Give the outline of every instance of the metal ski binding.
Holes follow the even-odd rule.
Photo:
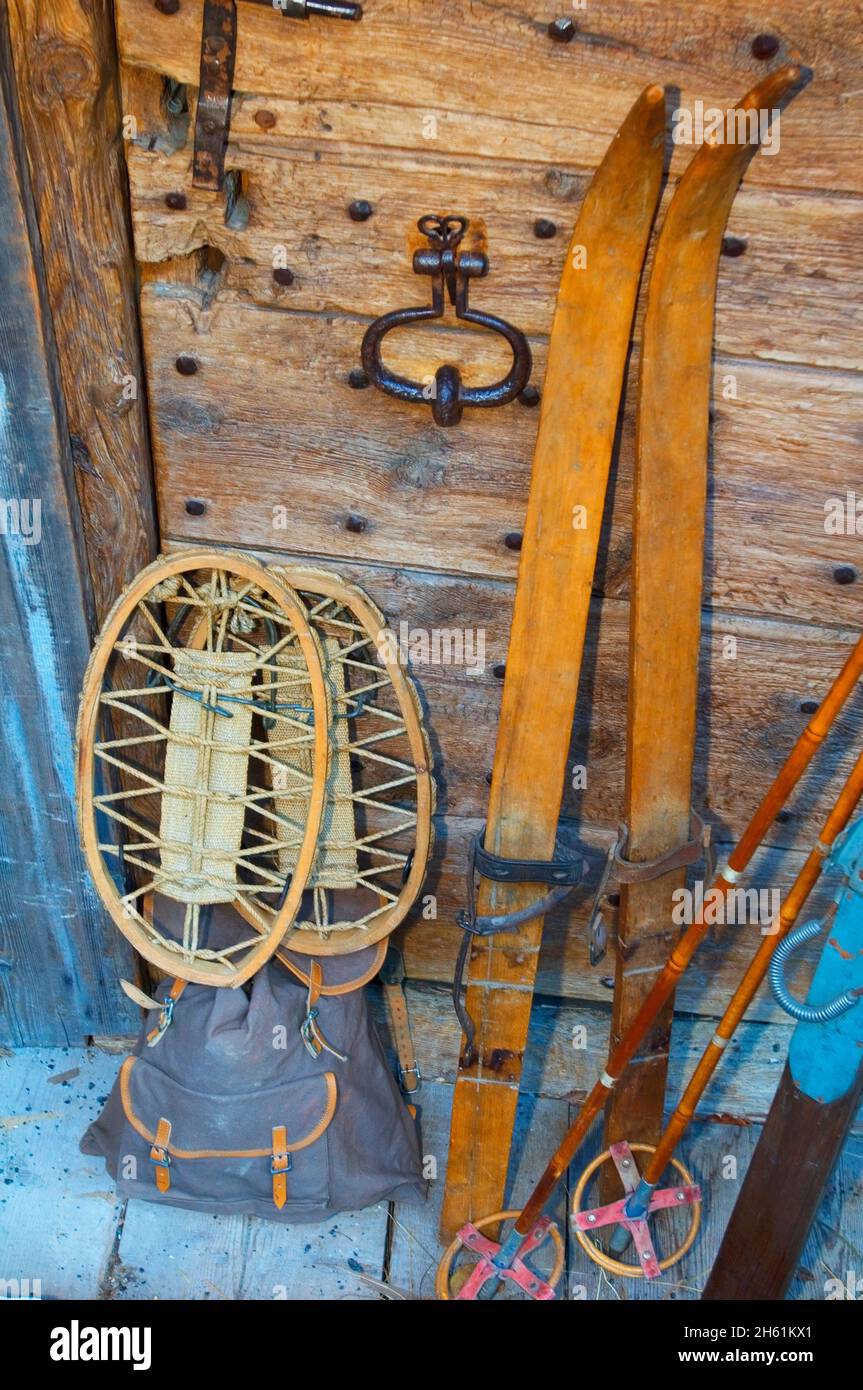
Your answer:
[[[683,1178],[681,1186],[655,1189],[641,1182],[634,1152],[655,1153],[653,1146],[620,1141],[598,1156],[583,1172],[573,1197],[572,1226],[576,1239],[591,1259],[608,1272],[627,1276],[654,1279],[681,1259],[691,1247],[698,1233],[701,1217],[701,1190],[682,1163],[673,1157],[671,1164]],[[692,1207],[692,1218],[685,1239],[671,1254],[662,1259],[658,1257],[649,1229],[647,1218],[660,1210],[667,1210],[685,1206]],[[623,1184],[626,1195],[618,1201],[607,1205],[583,1210],[580,1204],[588,1184],[595,1173],[610,1158],[614,1164]],[[589,1234],[611,1224],[619,1226],[610,1243],[610,1254],[589,1239]],[[631,1239],[639,1258],[638,1265],[621,1262],[614,1256],[624,1252]]]

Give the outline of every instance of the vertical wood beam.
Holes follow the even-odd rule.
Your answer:
[[[9,0],[8,11],[19,111],[44,262],[47,294],[52,318],[97,621],[101,621],[120,590],[157,552],[157,532],[131,236],[113,7],[110,0]]]
[[[134,1014],[116,984],[117,974],[128,968],[126,948],[116,933],[106,934],[103,913],[85,871],[79,847],[74,810],[74,735],[78,696],[89,647],[92,595],[79,541],[80,521],[35,220],[19,126],[6,11],[0,11],[0,280],[0,494],[2,525],[0,553],[0,666],[4,735],[0,745],[0,813],[3,871],[0,875],[0,1012],[2,1041],[13,1044],[80,1044],[92,1033],[130,1031]]]

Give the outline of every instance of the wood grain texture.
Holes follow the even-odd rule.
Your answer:
[[[46,288],[51,312],[97,619],[103,618],[120,589],[156,552],[156,528],[146,415],[146,397],[137,313],[111,0],[10,0],[9,16],[22,125],[45,266]]]
[[[84,870],[75,830],[73,747],[77,698],[88,650],[92,597],[79,541],[80,525],[65,423],[58,391],[42,273],[31,239],[37,236],[11,110],[11,69],[5,21],[0,22],[0,162],[6,174],[0,187],[0,483],[4,510],[4,542],[0,556],[4,733],[0,770],[3,834],[0,916],[3,936],[0,971],[3,1041],[16,1044],[81,1042],[89,1034],[126,1028],[131,1012],[116,983],[117,974],[126,968],[127,954],[105,932],[103,914]]]
[[[663,162],[664,91],[648,86],[626,116],[587,192],[564,264],[550,341],[546,384],[533,462],[483,842],[487,851],[504,859],[550,860],[553,856],[581,668],[617,418],[639,279],[659,196]],[[467,956],[465,1010],[474,1025],[474,1037],[467,1028],[455,1091],[441,1233],[451,1239],[465,1222],[505,1209],[504,1186],[543,923],[540,916],[517,929],[472,939]],[[535,883],[495,883],[484,877],[477,889],[477,914],[514,914],[537,900]]]
[[[98,1115],[117,1070],[117,1059],[93,1051],[28,1047],[13,1057],[0,1057],[0,1164],[6,1179],[0,1189],[0,1263],[4,1279],[31,1280],[31,1297],[55,1300],[91,1300],[100,1296],[103,1273],[108,1266],[123,1208],[102,1163],[80,1153],[78,1145],[84,1130]],[[41,1290],[33,1293],[33,1281],[40,1281]]]
[[[537,416],[517,402],[467,419],[461,428],[440,431],[425,412],[368,390],[352,390],[346,378],[358,362],[363,323],[344,316],[268,311],[210,295],[205,282],[192,287],[150,283],[144,288],[142,304],[152,404],[153,437],[162,530],[171,537],[255,547],[289,546],[319,556],[359,558],[426,569],[513,579],[518,561],[504,537],[522,531]],[[862,376],[733,361],[715,364],[705,587],[707,605],[735,612],[855,626],[860,618],[859,589],[835,582],[835,570],[860,562],[858,535],[827,533],[825,504],[854,488],[848,462],[858,455]],[[606,521],[596,585],[605,593],[627,594],[630,585],[635,358],[630,369],[610,514]],[[394,336],[387,357],[394,370],[423,379],[443,359],[464,363],[467,382],[491,380],[504,358],[490,360],[485,335],[444,329]],[[195,358],[198,373],[181,377],[174,364],[180,355]],[[537,381],[545,373],[545,345],[534,340]],[[205,501],[205,513],[191,517],[184,508],[189,497]]]
[[[587,168],[595,168],[639,90],[652,81],[679,88],[684,106],[697,100],[726,110],[765,69],[751,54],[752,39],[767,26],[781,39],[775,66],[801,58],[816,71],[816,80],[798,109],[783,117],[782,144],[795,149],[796,175],[790,177],[781,155],[767,160],[753,176],[760,184],[861,191],[861,173],[855,151],[861,132],[859,68],[863,41],[841,0],[814,7],[802,0],[786,0],[779,15],[754,14],[748,0],[730,0],[719,10],[703,2],[670,8],[660,0],[607,0],[597,9],[574,15],[579,31],[571,45],[551,43],[546,26],[555,15],[542,0],[518,0],[504,7],[461,0],[440,0],[432,7],[396,0],[369,0],[361,25],[292,24],[262,8],[240,10],[234,87],[252,99],[235,103],[230,168],[234,146],[264,145],[275,131],[282,140],[341,145],[362,140],[397,148],[428,148],[429,117],[437,118],[437,142],[455,155],[478,154],[491,159],[521,158],[524,151],[553,166],[563,157]],[[118,0],[118,32],[123,61],[197,86],[202,0],[185,0],[177,14],[162,15],[146,0]],[[253,119],[263,97],[277,124],[264,131]],[[680,146],[675,165],[686,163],[689,147]]]
[[[626,773],[623,822],[627,833],[624,857],[637,864],[666,857],[692,838],[692,788],[695,751],[708,471],[709,419],[716,282],[724,229],[742,174],[758,151],[757,146],[703,143],[675,190],[658,236],[648,286],[640,361],[635,465]],[[676,941],[669,918],[687,873],[679,869],[621,886],[612,1028],[614,1047],[635,1022]],[[608,1101],[604,1134],[608,1147],[622,1140],[655,1143],[661,1129],[674,995],[662,1007]],[[740,100],[739,111],[773,109],[800,78],[797,67],[772,73]],[[608,1169],[601,1182],[609,1201]]]
[[[139,94],[140,81],[129,94],[140,132],[127,148],[137,256],[151,277],[172,278],[167,263],[211,247],[225,255],[218,290],[262,307],[376,317],[385,310],[423,301],[429,286],[411,268],[412,251],[422,242],[414,224],[422,211],[451,208],[463,212],[486,238],[491,267],[489,277],[472,290],[473,300],[538,337],[549,333],[561,258],[590,177],[583,171],[563,165],[552,170],[533,161],[532,148],[525,148],[525,163],[509,162],[503,167],[470,156],[455,162],[445,149],[407,153],[360,145],[300,149],[271,137],[261,148],[236,154],[251,212],[247,227],[237,230],[226,225],[224,201],[190,185],[190,142],[174,150],[155,95],[162,93],[161,79],[151,76],[158,93]],[[722,256],[719,279],[716,348],[723,355],[850,369],[861,369],[863,261],[859,250],[863,204],[859,198],[762,189],[746,177],[728,228],[742,254]],[[345,204],[356,194],[371,200],[376,212],[366,223],[349,223]],[[281,255],[295,278],[288,287],[273,281],[274,255]],[[536,239],[532,224],[543,216],[558,228],[551,240]],[[187,206],[177,209],[166,206],[166,193],[182,188]],[[798,170],[790,144],[779,157],[792,178]],[[677,182],[672,180],[663,201],[666,205]]]

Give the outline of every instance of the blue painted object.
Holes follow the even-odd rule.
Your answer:
[[[837,906],[807,998],[808,1005],[820,1006],[843,994],[863,987],[863,817],[854,822],[837,841],[825,866],[825,872],[841,872],[843,879],[834,897]],[[797,1022],[789,1050],[789,1065],[795,1086],[807,1096],[821,1104],[828,1104],[843,1097],[856,1081],[863,1056],[863,996],[838,1017],[826,1022]]]

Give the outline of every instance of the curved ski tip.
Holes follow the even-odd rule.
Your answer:
[[[767,106],[778,100],[794,87],[805,76],[806,81],[811,79],[812,73],[810,69],[805,69],[795,64],[780,68],[765,77],[743,97],[739,104],[739,109],[749,110]]]
[[[644,100],[652,105],[665,100],[665,87],[656,84],[652,84],[645,89],[642,95]]]

